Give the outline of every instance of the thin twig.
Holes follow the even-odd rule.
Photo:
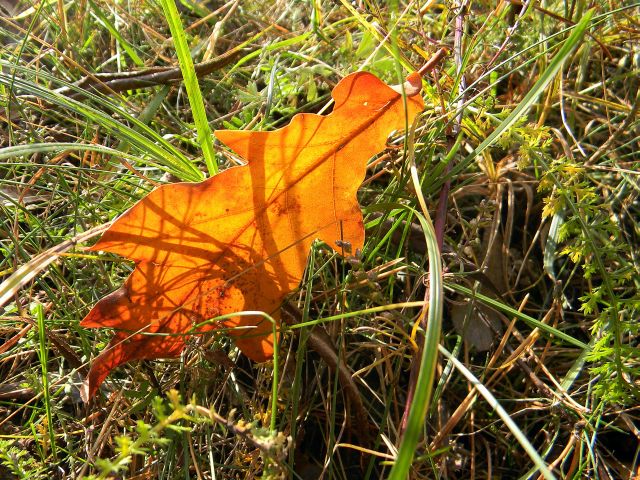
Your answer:
[[[84,77],[73,85],[78,88],[64,87],[56,90],[57,93],[73,98],[82,97],[84,92],[76,90],[79,88],[100,93],[116,93],[129,90],[168,84],[182,79],[182,72],[180,67],[154,67],[138,71],[94,74]],[[233,48],[224,53],[209,60],[195,65],[195,73],[198,78],[205,76],[231,63],[243,52],[243,48]]]

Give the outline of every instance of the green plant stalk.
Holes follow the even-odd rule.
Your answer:
[[[422,191],[419,177],[415,161],[415,133],[419,117],[416,118],[411,127],[407,129],[406,142],[406,154],[411,166],[410,173],[417,198],[422,213],[408,207],[420,223],[424,233],[427,250],[429,273],[428,304],[423,307],[423,316],[426,308],[426,329],[419,369],[410,406],[405,430],[399,447],[397,456],[390,473],[389,480],[403,480],[408,478],[409,472],[415,453],[417,445],[423,432],[425,419],[430,402],[434,384],[439,344],[441,332],[444,295],[443,290],[442,267],[440,251],[436,234]]]
[[[188,47],[183,27],[174,0],[160,0],[166,18],[172,35],[189,102],[191,107],[199,141],[209,175],[215,175],[218,171],[213,144],[213,135],[207,119],[201,92],[190,51]]]
[[[39,343],[39,357],[41,366],[42,374],[43,397],[47,421],[47,427],[52,454],[54,459],[57,459],[57,453],[51,406],[48,378],[48,348],[45,330],[45,323],[44,310],[42,304],[37,303],[35,307],[35,314],[38,327]]]
[[[439,250],[434,229],[430,220],[417,212],[413,212],[424,230],[429,262],[429,300],[427,316],[427,324],[422,352],[421,365],[416,383],[416,387],[408,417],[407,426],[398,451],[398,455],[389,475],[389,480],[406,480],[416,448],[424,427],[424,421],[429,404],[434,382],[441,328],[443,305],[443,293],[442,270]]]
[[[272,323],[272,332],[274,344],[273,359],[272,393],[271,404],[270,427],[270,433],[275,434],[277,430],[277,424],[276,420],[277,416],[278,394],[279,372],[279,351],[278,330],[278,326],[274,319],[266,313],[262,312],[264,317]]]

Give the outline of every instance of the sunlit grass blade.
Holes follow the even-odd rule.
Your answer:
[[[419,320],[425,326],[425,333],[417,378],[415,384],[414,394],[410,401],[406,427],[401,440],[397,456],[390,473],[389,478],[393,480],[403,480],[408,476],[415,453],[416,447],[424,430],[425,417],[428,411],[435,382],[435,377],[438,355],[437,351],[441,336],[444,295],[441,254],[436,234],[426,203],[422,190],[415,160],[415,134],[419,116],[407,132],[405,144],[406,154],[410,162],[411,177],[421,212],[414,211],[415,216],[418,220],[422,228],[426,244],[426,251],[428,258],[428,303],[423,310]]]
[[[209,174],[214,175],[218,171],[213,144],[213,135],[207,119],[200,87],[180,17],[174,0],[160,0],[162,6],[173,37],[175,47],[183,77],[185,87],[198,135],[198,139]]]

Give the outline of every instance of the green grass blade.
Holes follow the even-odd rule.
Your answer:
[[[45,407],[47,422],[47,427],[52,455],[55,460],[57,457],[57,453],[54,426],[52,414],[48,377],[48,347],[45,329],[45,322],[44,309],[41,303],[35,304],[35,314],[38,327],[39,341],[39,349],[38,353],[41,366],[42,378],[43,398]]]
[[[194,181],[199,181],[203,178],[202,174],[188,158],[155,131],[118,106],[104,98],[91,94],[43,73],[38,73],[39,77],[72,87],[76,91],[82,91],[88,98],[99,103],[101,109],[96,108],[84,101],[79,101],[60,94],[55,91],[23,78],[13,78],[10,74],[0,73],[0,85],[12,85],[17,92],[35,96],[53,105],[67,109],[103,127],[112,133],[117,138],[125,140],[147,159],[152,158],[157,165],[167,167],[163,169],[169,171],[183,180]],[[0,60],[0,66],[5,66],[29,74],[35,74],[30,69],[11,65],[7,62]],[[118,120],[121,116],[128,123]]]
[[[408,417],[407,426],[398,451],[398,455],[389,476],[390,480],[405,480],[408,475],[418,442],[423,431],[425,418],[434,384],[435,369],[440,338],[444,297],[443,296],[442,268],[439,250],[434,229],[431,221],[419,213],[414,211],[424,231],[429,261],[429,304],[427,316],[427,323],[420,367],[414,395]]]
[[[124,158],[130,161],[135,161],[138,157],[109,147],[98,144],[72,143],[70,142],[53,142],[51,143],[38,143],[12,146],[8,147],[0,148],[0,160],[14,159],[18,157],[28,156],[37,153],[57,153],[63,151],[72,151],[85,152],[89,151],[101,153],[107,155]]]
[[[207,119],[201,92],[190,51],[188,47],[183,27],[174,0],[161,0],[161,4],[171,31],[183,78],[198,136],[209,175],[217,174],[218,169],[215,157],[213,143],[213,135]]]
[[[519,311],[499,301],[485,295],[475,292],[468,288],[457,284],[448,283],[447,287],[453,290],[479,300],[483,303],[504,313],[521,320],[533,327],[537,328],[549,335],[551,335],[583,350],[589,350],[589,346],[586,344],[559,330]]]

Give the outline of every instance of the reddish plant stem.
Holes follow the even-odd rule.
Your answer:
[[[460,5],[460,11],[456,17],[454,39],[454,58],[458,80],[458,90],[459,96],[456,109],[457,111],[455,119],[450,132],[448,134],[448,149],[453,148],[456,138],[460,133],[463,115],[463,107],[465,99],[466,81],[465,77],[462,73],[462,48],[464,29],[464,13],[465,5]],[[434,226],[437,241],[440,252],[442,252],[446,222],[446,216],[448,204],[448,197],[450,190],[451,183],[450,174],[455,159],[453,159],[445,166],[445,180],[439,196],[438,204]]]
[[[427,74],[434,70],[438,66],[449,51],[449,48],[443,47],[438,50],[417,72],[424,78],[426,74]]]

